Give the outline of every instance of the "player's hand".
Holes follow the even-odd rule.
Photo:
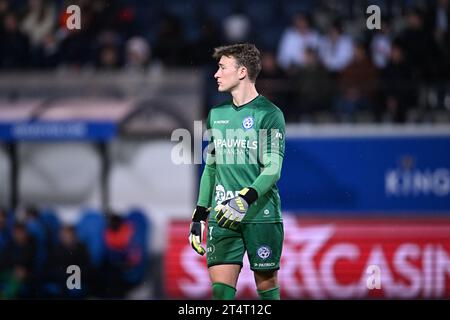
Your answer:
[[[206,251],[204,247],[200,244],[202,244],[203,235],[205,227],[205,222],[203,221],[199,221],[201,222],[191,222],[190,228],[189,241],[192,247],[198,254],[203,255],[204,255]]]
[[[248,210],[249,205],[245,199],[240,195],[225,201],[215,207],[216,215],[216,219],[219,226],[222,227],[235,230],[243,219]]]
[[[193,212],[192,221],[190,225],[189,242],[193,249],[200,255],[204,255],[206,251],[204,247],[202,247],[202,243],[205,226],[205,222],[209,214],[210,208],[206,208],[198,206]]]

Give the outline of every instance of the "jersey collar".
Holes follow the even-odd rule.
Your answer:
[[[253,102],[257,99],[261,97],[261,94],[258,94],[257,96],[248,102],[240,106],[236,106],[233,101],[232,99],[231,102],[231,103],[234,109],[236,110],[240,110],[242,109]]]

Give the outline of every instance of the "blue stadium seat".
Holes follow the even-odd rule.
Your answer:
[[[184,35],[185,39],[189,42],[194,43],[200,38],[200,27],[197,21],[190,21],[186,23],[184,23]]]
[[[51,209],[47,208],[41,210],[40,219],[46,227],[48,239],[50,245],[54,245],[58,244],[59,232],[61,224],[61,223],[55,212]]]
[[[135,208],[130,210],[128,214],[126,219],[133,224],[135,232],[135,238],[139,243],[143,245],[147,251],[147,241],[150,224],[148,218],[142,210],[137,208]]]
[[[2,251],[4,247],[6,247],[11,238],[10,230],[7,228],[4,230],[0,230],[0,255]]]
[[[0,251],[1,253],[2,248],[6,247],[6,246],[11,239],[11,234],[12,228],[14,221],[14,214],[12,211],[8,211],[10,212],[7,212],[6,221],[6,227],[4,230],[0,230]]]
[[[232,1],[222,0],[207,0],[202,3],[202,7],[204,11],[205,14],[220,23],[223,19],[235,12],[236,8],[236,4]]]
[[[277,17],[277,7],[275,1],[246,0],[242,2],[242,10],[245,15],[248,16],[253,26],[257,26],[267,25],[271,24],[273,20]]]
[[[164,2],[162,7],[162,11],[170,14],[177,17],[180,21],[182,25],[184,35],[187,41],[196,41],[199,35],[198,16],[198,0],[173,0]]]
[[[306,0],[302,1],[296,0],[285,0],[281,1],[281,10],[282,16],[283,16],[289,21],[294,14],[299,12],[310,13],[312,12],[314,8],[318,1],[312,0]]]
[[[282,35],[287,25],[279,24],[273,24],[265,28],[262,28],[256,35],[256,43],[258,47],[262,50],[266,50],[277,51],[278,46]]]
[[[380,7],[381,12],[387,12],[388,10],[388,1],[390,0],[371,0],[370,3],[370,5],[376,5]]]
[[[143,280],[145,276],[149,261],[149,255],[148,240],[151,235],[150,233],[151,227],[150,223],[148,218],[142,210],[135,208],[130,210],[128,214],[126,219],[133,225],[135,231],[133,237],[131,241],[131,250],[136,250],[143,255],[141,260],[139,264],[129,270],[128,271],[125,276],[128,282],[132,284],[137,284]]]
[[[94,210],[85,210],[81,218],[76,227],[77,235],[81,242],[83,242],[87,247],[89,251],[93,265],[98,268],[101,264],[105,253],[104,233],[106,226],[106,221],[104,215],[98,211]]]
[[[39,219],[34,219],[26,221],[26,227],[28,231],[36,241],[36,258],[34,267],[37,273],[41,272],[48,254],[47,241],[47,235],[44,223]]]
[[[406,10],[409,9],[417,7],[421,7],[420,6],[422,3],[422,1],[416,0],[403,0],[403,6]]]
[[[195,20],[197,19],[198,9],[198,1],[194,0],[172,0],[170,1],[165,1],[162,6],[163,11],[179,17],[182,21]]]
[[[159,25],[161,16],[161,7],[152,1],[138,1],[138,3],[134,6],[135,10],[136,18],[136,22],[141,33],[144,34],[148,31],[152,29],[157,29]]]

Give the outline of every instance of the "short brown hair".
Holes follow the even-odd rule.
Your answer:
[[[252,44],[245,43],[243,44],[236,44],[218,47],[214,49],[213,59],[214,58],[218,60],[223,56],[229,57],[233,57],[237,62],[238,66],[243,66],[247,68],[248,72],[248,78],[254,83],[261,70],[261,64],[260,51]]]

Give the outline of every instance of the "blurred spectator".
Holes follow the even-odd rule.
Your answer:
[[[92,274],[92,267],[87,247],[78,240],[74,226],[67,225],[62,227],[59,233],[59,245],[57,245],[51,253],[48,260],[46,270],[46,283],[52,283],[57,289],[53,291],[58,297],[71,298],[82,298],[87,296]],[[81,289],[68,289],[66,282],[68,277],[67,268],[72,265],[79,266],[81,273]]]
[[[200,66],[205,78],[214,73],[215,63],[211,56],[213,48],[224,43],[250,41],[254,35],[256,41],[261,41],[262,49],[278,47],[276,57],[279,69],[268,56],[260,79],[262,92],[287,110],[294,111],[293,117],[298,119],[298,113],[308,113],[308,107],[321,109],[325,100],[334,98],[333,92],[318,103],[309,89],[305,91],[315,80],[308,84],[303,83],[308,72],[323,74],[315,67],[311,68],[307,61],[308,48],[317,49],[320,64],[331,73],[334,82],[352,60],[352,43],[357,40],[369,45],[373,64],[380,71],[392,64],[390,53],[394,37],[402,42],[404,58],[402,64],[407,66],[414,80],[413,88],[420,88],[420,105],[435,109],[449,109],[450,49],[450,0],[380,2],[383,18],[381,30],[365,30],[364,4],[357,1],[323,1],[298,4],[294,1],[280,4],[274,0],[267,6],[258,6],[265,17],[270,17],[281,12],[267,12],[267,8],[280,9],[283,13],[274,21],[255,18],[254,13],[245,15],[247,6],[222,3],[218,6],[203,4],[191,10],[162,10],[164,6],[132,1],[106,0],[79,0],[74,3],[68,0],[22,0],[18,1],[0,0],[0,70],[8,70],[36,68],[48,69],[63,68],[77,69],[94,67],[103,70],[140,70],[163,71],[163,68],[152,68],[157,64],[171,67]],[[71,4],[77,4],[82,11],[81,30],[68,30],[66,24],[69,15],[65,9]],[[214,87],[207,85],[205,89],[205,103],[209,105],[223,99]],[[258,34],[262,30],[250,30],[255,21],[264,28],[264,22],[271,25],[264,37]],[[279,86],[280,71],[296,80]],[[303,10],[292,17],[291,25],[280,35],[289,13]],[[221,19],[209,19],[210,10],[205,8],[223,8],[218,15]],[[356,100],[357,93],[351,89],[347,94]],[[161,11],[179,14],[161,16]],[[105,41],[112,34],[115,41]],[[337,20],[345,25],[345,34],[341,26]],[[416,92],[412,99],[414,104],[417,98]],[[160,22],[159,29],[154,27]]]
[[[203,65],[215,63],[214,59],[211,59],[213,51],[213,48],[222,45],[222,35],[220,30],[216,26],[215,21],[208,17],[201,23],[200,36],[198,41],[193,46],[194,50],[192,50],[194,55],[194,65]]]
[[[338,17],[336,10],[333,9],[335,8],[330,7],[329,3],[326,2],[328,1],[317,1],[319,2],[316,7],[312,14],[312,16],[314,20],[315,27],[321,32],[323,32],[329,29],[331,25]]]
[[[37,49],[43,44],[44,40],[52,31],[55,24],[55,20],[56,16],[54,6],[47,0],[28,0],[28,11],[23,20],[21,26],[23,32],[28,35],[32,47]]]
[[[224,39],[226,43],[230,44],[234,43],[245,42],[248,40],[250,31],[250,22],[247,16],[240,14],[233,14],[226,17],[223,22],[223,27]]]
[[[111,298],[124,298],[126,294],[131,288],[132,284],[127,281],[127,272],[141,261],[143,257],[143,252],[137,254],[133,252],[132,241],[135,230],[132,224],[120,216],[113,212],[108,213],[108,225],[104,235],[106,247],[105,269],[106,279],[105,296]]]
[[[389,61],[392,39],[390,27],[389,22],[385,20],[382,20],[381,26],[380,30],[376,32],[375,36],[372,38],[370,46],[371,52],[372,60],[374,64],[378,69],[382,69],[386,67]]]
[[[406,16],[407,20],[406,28],[399,36],[399,40],[401,41],[404,48],[405,58],[410,66],[411,66],[415,76],[425,79],[429,79],[436,67],[433,60],[437,56],[437,52],[434,40],[426,31],[424,23],[424,19],[422,11],[416,8],[415,8],[408,11]]]
[[[450,98],[450,25],[450,0],[435,0],[430,6],[427,15],[428,29],[430,34],[432,33],[437,46],[438,53],[433,57],[431,65],[435,68],[432,73],[431,85],[427,89],[428,93],[427,106],[431,109],[450,109],[449,96]]]
[[[31,234],[35,241],[36,247],[36,257],[34,265],[34,271],[36,275],[40,276],[40,274],[43,270],[44,265],[51,247],[51,243],[49,242],[51,231],[45,224],[41,219],[40,212],[37,207],[31,205],[26,207],[23,212],[23,221],[25,224],[29,233]]]
[[[37,58],[36,66],[44,69],[48,69],[57,67],[61,60],[61,57],[59,51],[59,44],[54,34],[48,34],[43,40],[41,48],[38,59]]]
[[[18,69],[26,67],[29,65],[29,41],[26,35],[19,30],[18,21],[16,14],[12,12],[10,12],[5,15],[3,22],[3,34],[1,35],[0,48],[0,66],[4,69]]]
[[[287,99],[286,95],[288,94],[290,88],[287,87],[286,82],[287,78],[285,74],[282,69],[278,66],[274,52],[268,51],[261,51],[261,59],[262,69],[258,77],[258,81],[256,83],[259,92],[275,103],[279,107],[284,111],[287,111],[286,99]]]
[[[2,249],[4,249],[8,243],[10,241],[11,237],[10,231],[8,227],[8,213],[6,208],[0,207],[0,257],[3,253]]]
[[[160,25],[154,49],[154,57],[162,62],[165,66],[178,66],[187,64],[189,60],[189,52],[185,52],[187,47],[180,21],[176,16],[166,15],[163,19]]]
[[[63,6],[58,18],[58,25],[59,27],[55,35],[56,41],[59,45],[59,49],[60,65],[73,69],[79,69],[87,65],[93,65],[95,62],[95,41],[98,30],[98,23],[96,19],[94,11],[89,4],[89,1],[83,0],[78,3],[82,12],[81,29],[68,29],[66,24],[68,17],[68,15],[65,9],[70,3],[66,2],[67,6]]]
[[[5,17],[11,9],[10,8],[9,0],[0,0],[0,34],[4,33],[3,32],[3,22]]]
[[[295,108],[290,112],[294,120],[297,121],[302,120],[307,121],[312,114],[316,112],[330,110],[331,98],[333,94],[333,80],[320,61],[316,50],[312,48],[307,48],[305,52],[305,62],[303,67],[299,68],[294,77]]]
[[[342,27],[339,22],[335,22],[330,28],[327,33],[324,37],[320,39],[319,46],[319,55],[323,64],[328,71],[333,72],[340,72],[351,62],[352,58],[353,50],[352,39],[347,35],[342,33]]]
[[[96,65],[98,69],[105,70],[116,70],[120,68],[122,64],[121,46],[120,35],[112,30],[103,30],[99,35],[97,41],[99,48],[97,55]]]
[[[60,45],[60,53],[62,64],[68,66],[68,67],[77,69],[93,61],[94,54],[93,53],[93,39],[92,34],[81,29],[75,29],[69,31],[67,36],[63,39]]]
[[[293,18],[293,26],[288,28],[283,34],[279,46],[277,59],[280,66],[285,70],[287,70],[292,67],[305,65],[305,52],[307,48],[317,48],[319,41],[319,35],[311,26],[311,21],[308,15],[298,13]]]
[[[353,59],[349,65],[342,71],[338,79],[340,92],[338,98],[335,108],[341,118],[347,120],[352,120],[354,113],[358,111],[368,110],[374,97],[375,91],[377,84],[377,72],[369,57],[367,55],[364,45],[360,43],[355,43],[353,51]]]
[[[97,65],[98,69],[105,70],[116,70],[118,69],[120,65],[119,54],[117,47],[112,45],[106,45],[101,48],[99,54]]]
[[[392,46],[391,54],[389,63],[382,73],[381,90],[382,93],[381,110],[377,110],[377,114],[378,120],[384,121],[405,122],[406,118],[406,113],[408,109],[415,106],[417,101],[417,86],[414,79],[412,69],[410,65],[405,59],[403,46],[399,42],[395,41]]]
[[[86,1],[83,12],[83,18],[84,16],[84,12],[88,10],[92,18],[91,24],[90,28],[93,33],[97,34],[104,30],[116,29],[119,18],[119,7],[118,0],[89,0],[91,1]]]
[[[148,66],[151,56],[151,52],[150,47],[147,41],[142,37],[135,36],[129,39],[126,44],[126,62],[125,64],[128,70],[134,70],[138,71],[143,70]]]
[[[436,42],[441,46],[450,46],[450,0],[435,0],[431,5],[428,14],[428,19],[429,29],[433,32]]]
[[[36,244],[34,239],[28,231],[25,224],[21,222],[16,222],[13,227],[12,232],[12,239],[5,248],[0,258],[0,297],[5,298],[30,298],[35,296],[37,292],[35,274]]]

